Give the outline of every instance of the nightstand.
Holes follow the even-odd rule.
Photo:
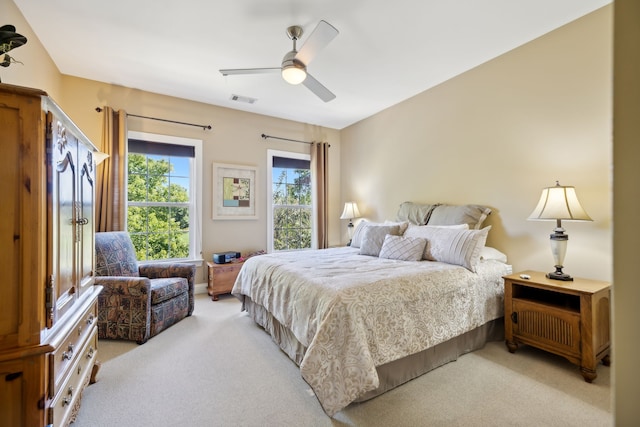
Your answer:
[[[611,288],[608,282],[576,278],[572,281],[559,281],[546,278],[543,272],[525,271],[503,277],[505,282],[505,337],[508,350],[513,354],[520,344],[530,345],[564,357],[579,367],[586,382],[591,382],[597,377],[596,366],[600,360],[608,367],[610,363],[610,310]],[[521,275],[530,276],[524,280]]]
[[[219,264],[211,262],[207,262],[208,270],[208,284],[207,288],[208,294],[212,297],[212,301],[218,301],[218,295],[230,293],[232,289],[238,274],[244,262],[245,261],[236,261],[231,263]]]

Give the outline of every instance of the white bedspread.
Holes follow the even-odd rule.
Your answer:
[[[375,367],[423,350],[448,340],[503,315],[503,275],[511,273],[511,266],[497,261],[482,261],[476,274],[462,267],[431,261],[409,262],[358,255],[358,249],[346,247],[314,251],[301,251],[263,255],[247,259],[231,293],[240,298],[245,295],[264,307],[281,323],[292,331],[295,336],[307,349],[300,365],[301,375],[313,389],[326,413],[332,416],[362,394],[379,386]]]

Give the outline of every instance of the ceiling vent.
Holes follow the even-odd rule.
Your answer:
[[[247,103],[252,104],[253,104],[258,101],[256,100],[258,99],[254,98],[243,96],[232,94],[230,98],[230,100],[234,101]]]

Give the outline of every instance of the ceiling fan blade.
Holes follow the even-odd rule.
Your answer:
[[[240,69],[220,69],[221,74],[225,76],[229,75],[248,74],[261,74],[278,72],[282,71],[280,67],[275,68],[262,68]]]
[[[308,73],[303,83],[303,84],[317,96],[325,102],[329,102],[337,96],[330,91],[309,74]]]
[[[338,30],[324,20],[321,20],[300,49],[296,55],[295,58],[307,66],[317,54],[321,50],[325,47],[339,34]]]

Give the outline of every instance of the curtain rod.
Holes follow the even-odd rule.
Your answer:
[[[287,141],[308,144],[310,145],[314,143],[315,142],[311,142],[305,141],[292,139],[274,136],[267,135],[263,133],[261,136],[265,140],[269,138]]]
[[[177,121],[159,118],[145,116],[126,113],[128,118],[130,116],[140,118],[153,120],[167,122],[176,124],[180,124],[190,126],[203,128],[201,129],[205,130],[211,130],[213,126],[209,125],[203,125]],[[103,108],[99,107],[95,107],[97,112],[101,112]]]

